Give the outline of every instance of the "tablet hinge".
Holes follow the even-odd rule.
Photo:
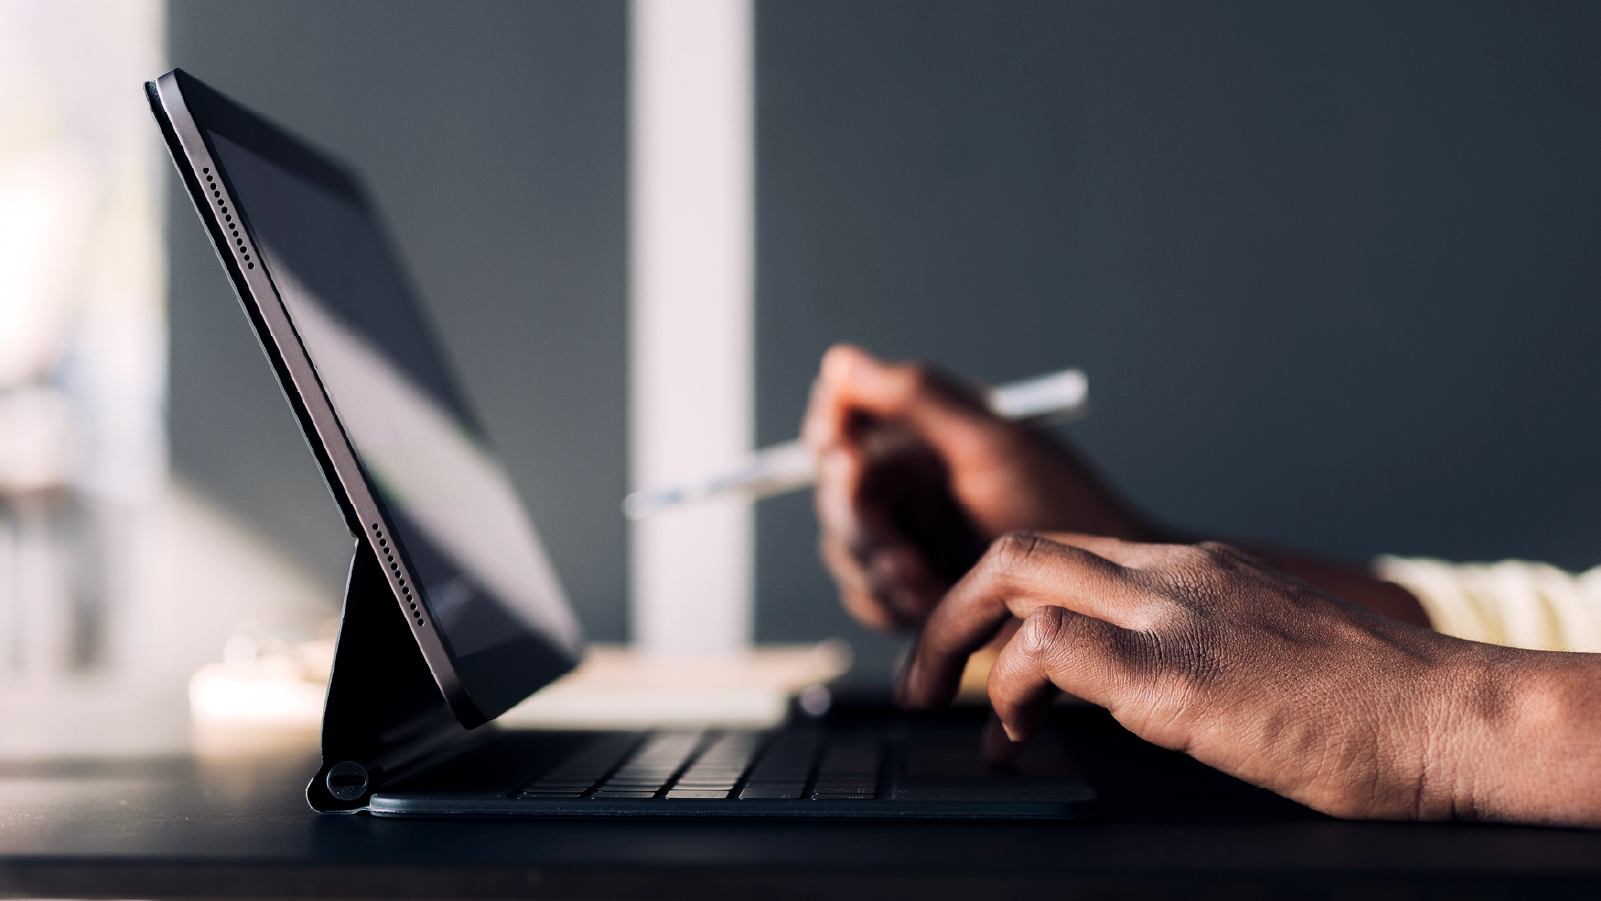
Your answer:
[[[318,811],[355,813],[365,808],[369,795],[422,765],[454,754],[475,743],[475,734],[461,726],[445,701],[398,605],[378,560],[364,540],[358,539],[348,578],[339,636],[325,706],[322,729],[322,765],[306,790],[309,804]]]

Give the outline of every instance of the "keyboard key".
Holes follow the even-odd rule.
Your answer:
[[[741,792],[739,796],[741,800],[754,799],[801,799],[804,795],[804,784],[800,782],[786,784],[748,784]]]
[[[750,765],[761,742],[761,734],[750,732],[734,732],[721,735],[711,742],[675,782],[668,797],[679,797],[678,791],[718,792],[715,797],[726,797]]]
[[[675,788],[667,792],[665,798],[670,799],[720,799],[727,798],[731,790],[731,786],[729,789],[719,790],[700,790]]]
[[[683,765],[702,742],[702,733],[696,732],[659,733],[649,739],[595,792],[594,797],[653,797]]]
[[[821,760],[811,797],[816,800],[871,799],[876,797],[878,775],[881,763],[881,748],[875,735],[851,735],[837,737],[830,745]]]
[[[783,783],[804,782],[809,778],[821,744],[821,735],[813,732],[790,732],[781,734],[771,744],[752,770],[748,781],[752,783]]]
[[[800,731],[779,734],[770,740],[765,733],[729,732],[709,736],[699,732],[658,733],[641,739],[638,735],[610,735],[591,740],[516,795],[527,800],[571,800],[587,796],[599,800],[719,800],[734,797],[753,800],[870,800],[876,798],[883,751],[876,734],[864,733],[830,737],[822,732]]]
[[[639,743],[639,735],[631,733],[620,733],[597,737],[580,747],[525,789],[546,796],[581,794],[593,786],[620,762]]]

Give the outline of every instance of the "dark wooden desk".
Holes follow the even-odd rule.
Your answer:
[[[0,763],[0,895],[93,898],[456,897],[850,899],[864,898],[1137,897],[1601,897],[1601,833],[1497,826],[1346,823],[1324,817],[1134,739],[1098,710],[1069,708],[1061,713],[1072,729],[1079,763],[1106,803],[1104,821],[1056,825],[434,822],[315,816],[300,797],[314,761],[298,754],[217,762],[198,759]]]

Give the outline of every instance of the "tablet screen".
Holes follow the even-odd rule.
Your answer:
[[[254,243],[380,504],[385,508],[394,542],[407,560],[423,600],[444,637],[464,686],[482,712],[491,718],[573,664],[581,642],[579,630],[534,527],[463,398],[372,213],[360,197],[330,187],[216,130],[207,130],[215,159],[224,171]]]

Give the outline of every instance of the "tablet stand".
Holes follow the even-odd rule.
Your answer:
[[[358,539],[348,578],[334,662],[330,678],[321,731],[322,764],[306,791],[311,807],[322,812],[355,812],[365,806],[371,793],[440,746],[468,734],[450,710],[421,653],[375,554],[364,540]]]

